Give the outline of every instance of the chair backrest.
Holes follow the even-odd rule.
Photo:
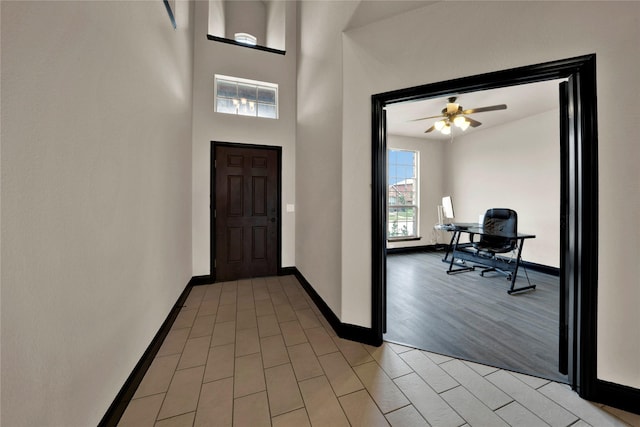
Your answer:
[[[514,248],[516,244],[517,228],[517,214],[513,209],[499,208],[495,208],[486,210],[483,223],[483,231],[488,234],[483,234],[480,239],[480,245],[487,246],[501,247],[504,249]]]

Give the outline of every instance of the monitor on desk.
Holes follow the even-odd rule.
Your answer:
[[[452,220],[454,217],[454,213],[452,201],[451,196],[446,196],[442,198],[443,215],[446,220]],[[446,222],[450,222],[452,221],[448,221]]]
[[[438,225],[450,225],[454,217],[453,204],[450,196],[446,196],[442,198],[442,205],[438,205]]]

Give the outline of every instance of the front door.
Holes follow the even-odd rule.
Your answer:
[[[214,268],[216,281],[226,281],[252,277],[276,275],[278,266],[279,212],[279,172],[280,152],[278,148],[250,146],[235,144],[214,143],[214,174],[215,202],[213,214],[215,225],[212,229],[214,243]]]

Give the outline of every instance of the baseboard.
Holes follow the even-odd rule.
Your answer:
[[[300,283],[307,293],[312,299],[316,305],[320,310],[326,319],[338,335],[342,324],[339,319],[335,314],[315,290],[300,271],[294,267],[294,274]]]
[[[190,279],[190,284],[193,286],[199,286],[211,284],[215,283],[215,276],[213,275],[202,275],[200,276],[193,276],[191,280]]]
[[[341,327],[337,334],[341,338],[366,344],[378,347],[382,345],[383,342],[382,337],[377,337],[374,332],[372,328],[369,328],[351,324],[341,323]]]
[[[601,380],[596,380],[595,391],[595,396],[594,400],[600,403],[640,415],[640,389],[630,387]]]
[[[291,275],[295,275],[297,270],[295,267],[279,267],[278,270],[278,276]]]
[[[211,284],[216,283],[215,268],[213,274],[207,275],[193,276],[191,280],[193,286],[198,286]],[[295,275],[296,267],[279,267],[277,273],[278,276],[289,275]]]
[[[302,286],[320,310],[323,315],[332,327],[338,336],[342,338],[366,344],[377,346],[382,345],[382,340],[375,336],[372,328],[343,323],[340,320],[304,276],[297,268],[293,267],[294,274]]]
[[[121,389],[98,425],[100,427],[115,427],[118,423],[155,357],[162,345],[173,324],[189,294],[194,284],[198,279],[192,278],[186,286],[158,331],[129,376]]]
[[[553,267],[535,263],[526,261],[521,261],[519,265],[527,269],[551,275],[558,277],[560,276],[560,269],[557,267]]]
[[[447,245],[441,244],[436,244],[434,245],[425,245],[404,247],[394,248],[387,248],[386,251],[387,254],[402,254],[424,252],[433,252],[445,249]]]

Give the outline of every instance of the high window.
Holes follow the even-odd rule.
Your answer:
[[[221,113],[277,119],[278,117],[278,85],[276,84],[232,77],[219,75],[215,75],[215,111]]]
[[[415,151],[388,149],[388,196],[387,234],[388,240],[398,240],[418,237],[418,210],[419,206],[418,187],[418,153]]]
[[[209,11],[208,16],[208,31],[207,38],[211,40],[283,55],[285,54],[286,18],[288,11],[295,12],[295,6],[290,6],[293,2],[278,0],[208,0]],[[247,33],[249,37],[242,36]]]

